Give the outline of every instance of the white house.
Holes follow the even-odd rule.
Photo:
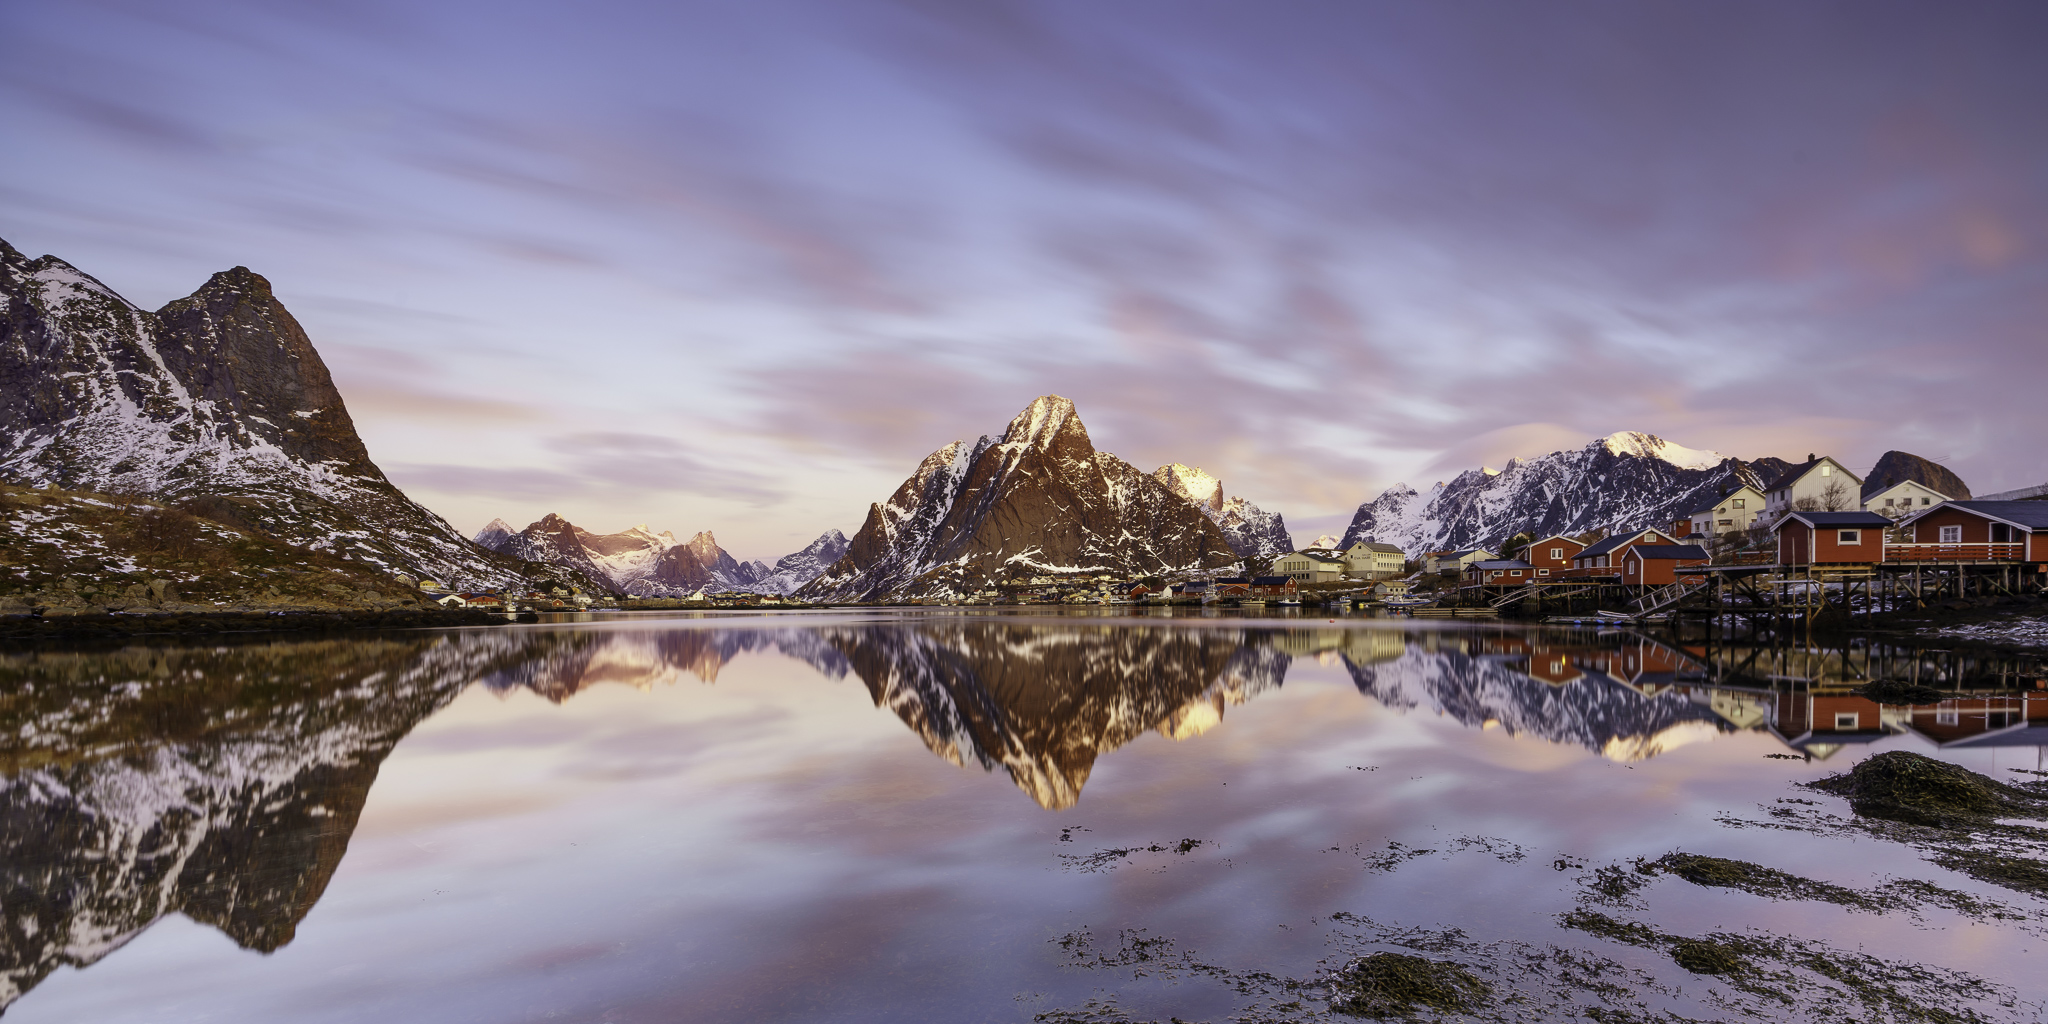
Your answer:
[[[1288,577],[1300,582],[1328,582],[1342,578],[1347,568],[1347,560],[1336,551],[1325,549],[1307,549],[1283,555],[1275,561],[1272,570],[1275,574]]]
[[[1691,513],[1689,536],[1716,536],[1727,533],[1748,531],[1765,511],[1766,503],[1764,494],[1746,484],[1725,494],[1711,505]]]
[[[1342,552],[1346,565],[1346,575],[1367,579],[1382,579],[1402,575],[1405,567],[1406,557],[1402,549],[1394,545],[1360,540]]]
[[[1909,479],[1864,495],[1861,508],[1865,511],[1874,512],[1896,519],[1952,500],[1953,496],[1945,495],[1917,481]]]
[[[1817,511],[1855,511],[1860,508],[1862,479],[1831,457],[1810,455],[1806,462],[1790,468],[1766,485],[1765,493],[1767,517],[1773,522],[1794,509]]]
[[[1452,551],[1436,552],[1430,558],[1430,571],[1438,573],[1462,573],[1466,566],[1476,561],[1497,560],[1499,554],[1483,549],[1464,549]]]

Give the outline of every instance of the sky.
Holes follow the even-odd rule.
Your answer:
[[[1980,493],[2048,481],[2048,6],[2037,4],[1528,3],[870,2],[74,2],[0,5],[0,236],[28,254],[56,253],[148,309],[189,293],[215,271],[242,264],[268,277],[326,359],[373,456],[396,483],[465,531],[557,512],[588,529],[711,530],[737,557],[775,559],[832,527],[851,534],[925,454],[953,440],[997,432],[1037,394],[1072,397],[1098,446],[1138,465],[1199,464],[1307,537],[1335,531],[1378,492],[1634,429],[1743,458],[1831,453],[1860,472],[1890,448],[1944,461]]]

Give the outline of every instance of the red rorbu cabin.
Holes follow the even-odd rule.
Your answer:
[[[1711,559],[1704,549],[1696,545],[1631,545],[1622,557],[1622,583],[1631,585],[1662,586],[1677,582],[1686,569],[1709,564]]]
[[[1572,566],[1573,559],[1586,549],[1586,544],[1561,535],[1555,535],[1530,543],[1521,557],[1528,564],[1531,576],[1540,578],[1553,576]]]
[[[1960,500],[1945,502],[1902,519],[1899,527],[1911,534],[1911,542],[1893,544],[1891,557],[1896,560],[2048,562],[2048,500],[2005,501]]]
[[[1885,560],[1887,533],[1893,522],[1878,513],[1863,511],[1794,511],[1788,513],[1773,526],[1780,565],[1871,564]]]

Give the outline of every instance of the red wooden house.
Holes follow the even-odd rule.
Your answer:
[[[1785,514],[1772,527],[1776,540],[1778,565],[1871,564],[1885,560],[1887,530],[1893,523],[1878,513],[1862,511],[1794,511]]]
[[[2016,561],[2048,563],[2048,501],[2031,500],[2017,501],[1958,500],[1946,502],[1921,511],[1900,521],[1900,528],[1910,533],[1912,542],[1892,545],[1892,557],[1897,560],[1977,561]]]
[[[1522,560],[1530,565],[1532,577],[1541,578],[1553,576],[1571,567],[1573,559],[1589,545],[1561,535],[1554,535],[1530,543],[1522,555]]]
[[[1711,560],[1707,552],[1698,545],[1662,545],[1639,544],[1628,547],[1622,557],[1622,583],[1631,585],[1662,586],[1678,582],[1687,569],[1708,565]]]
[[[1677,542],[1665,532],[1652,528],[1646,528],[1638,531],[1611,536],[1586,547],[1571,557],[1572,567],[1561,574],[1573,577],[1595,576],[1620,577],[1622,569],[1621,560],[1629,548],[1639,544],[1671,545]]]

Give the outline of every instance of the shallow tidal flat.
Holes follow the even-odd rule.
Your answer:
[[[13,1021],[645,1021],[1806,1020],[2033,1021],[2048,996],[2036,945],[2048,940],[2047,668],[2021,657],[1910,648],[1685,648],[1635,634],[1294,620],[1088,620],[1020,614],[834,613],[682,619],[638,615],[526,626],[1,649],[0,994]]]

